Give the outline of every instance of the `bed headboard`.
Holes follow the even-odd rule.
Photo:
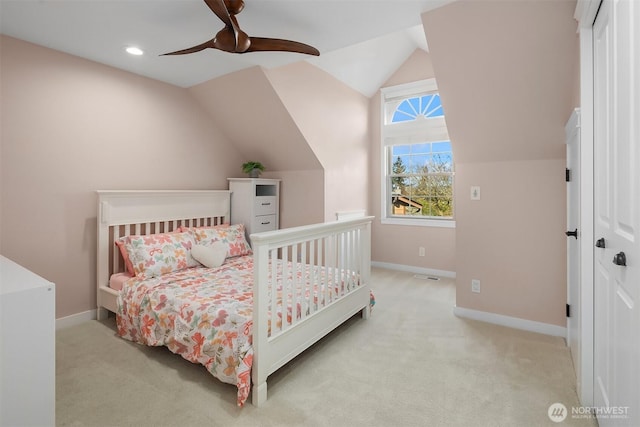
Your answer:
[[[170,232],[182,226],[192,227],[217,225],[229,222],[230,212],[230,190],[139,190],[123,191],[105,190],[98,191],[97,216],[97,278],[98,294],[100,294],[100,286],[107,286],[111,274],[124,271],[124,263],[119,251],[115,249],[114,241],[122,236],[134,234],[143,235]]]

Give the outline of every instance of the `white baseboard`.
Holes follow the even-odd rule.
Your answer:
[[[453,311],[454,315],[464,318],[481,321],[507,327],[548,335],[561,337],[566,339],[567,333],[567,328],[555,325],[497,314],[493,313],[475,310],[454,306]]]
[[[457,273],[443,270],[424,268],[419,267],[397,264],[389,263],[372,261],[370,266],[376,267],[407,272],[417,274],[447,278],[455,279]]]
[[[91,310],[64,317],[56,319],[56,330],[65,328],[77,325],[85,322],[91,320],[95,320],[97,317],[97,309]]]

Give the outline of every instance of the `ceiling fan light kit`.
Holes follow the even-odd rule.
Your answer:
[[[223,29],[219,31],[213,39],[189,48],[173,52],[162,54],[165,55],[181,55],[199,52],[207,48],[216,49],[231,53],[242,53],[262,51],[278,51],[291,52],[319,56],[320,54],[316,48],[300,42],[288,40],[280,39],[256,37],[251,37],[241,30],[235,16],[244,9],[244,0],[204,0],[207,5],[211,10],[225,25]]]

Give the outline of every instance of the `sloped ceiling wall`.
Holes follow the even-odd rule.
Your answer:
[[[571,112],[575,82],[577,46],[576,27],[572,17],[576,2],[569,0],[546,1],[530,0],[457,2],[422,15],[451,137],[455,141],[454,154],[457,162],[548,159],[564,157],[564,126]]]
[[[325,190],[325,220],[334,220],[337,211],[366,209],[368,204],[369,185],[368,178],[369,141],[368,120],[368,98],[338,80],[326,72],[304,61],[300,61],[280,68],[269,70],[268,75],[276,92],[290,113],[291,117],[303,134],[307,143],[316,155],[324,169]]]
[[[205,109],[215,123],[247,160],[258,160],[265,164],[272,177],[283,178],[283,186],[294,188],[290,175],[283,172],[322,171],[310,184],[318,188],[317,178],[322,177],[323,192],[306,195],[304,204],[322,209],[319,220],[334,220],[336,211],[366,209],[368,204],[368,98],[338,80],[326,72],[304,61],[266,71],[262,68],[256,67],[226,75],[190,88],[189,91]],[[291,193],[283,193],[284,208]],[[290,218],[291,223],[300,223],[301,218]],[[340,191],[327,191],[339,187]]]
[[[226,75],[192,87],[188,89],[208,113],[215,124],[244,156],[245,160],[254,160],[262,162],[269,171],[306,170],[322,169],[321,164],[307,143],[305,138],[274,90],[263,69],[258,66]],[[237,176],[242,176],[239,164]]]

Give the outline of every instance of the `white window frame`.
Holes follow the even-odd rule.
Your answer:
[[[389,145],[395,145],[393,141],[405,144],[417,143],[426,141],[449,140],[448,131],[446,125],[445,118],[426,118],[436,125],[425,129],[421,124],[419,119],[411,122],[403,122],[390,125],[385,124],[390,121],[395,109],[391,108],[385,108],[388,102],[396,99],[400,102],[408,97],[419,96],[437,91],[436,81],[434,78],[390,87],[381,88],[381,148],[381,224],[455,228],[455,220],[450,218],[421,218],[414,216],[403,217],[391,215],[388,204],[391,192],[391,186],[387,168],[389,161]]]

